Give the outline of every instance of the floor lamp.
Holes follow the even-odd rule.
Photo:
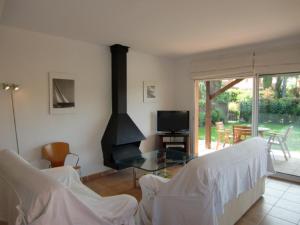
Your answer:
[[[19,85],[15,84],[11,84],[3,83],[2,85],[2,89],[6,91],[9,91],[10,93],[12,107],[13,115],[14,128],[15,132],[15,136],[17,147],[17,153],[20,154],[19,144],[17,128],[16,121],[15,111],[14,98],[14,92],[19,90],[20,89]]]

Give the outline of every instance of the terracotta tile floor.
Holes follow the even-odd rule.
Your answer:
[[[272,179],[267,179],[266,186],[266,191],[263,197],[251,207],[248,211],[235,225],[296,225],[294,224],[300,225],[300,185]],[[110,175],[99,178],[95,180],[86,182],[86,185],[96,192],[103,196],[107,196],[121,194],[131,194],[139,200],[141,199],[141,192],[139,188],[134,188],[132,178],[132,169],[127,169]],[[167,171],[173,174],[179,169],[175,167],[173,170]],[[142,175],[140,171],[140,175]]]
[[[133,186],[132,171],[133,173],[132,167],[128,169],[122,170],[112,174],[90,181],[85,182],[86,185],[97,193],[101,195],[102,196],[108,196],[120,194],[129,194],[133,196],[139,201],[140,201],[141,197],[141,191],[139,187],[134,188]],[[176,167],[172,167],[171,169],[166,170],[167,174],[174,175],[180,168],[180,166]],[[137,177],[141,177],[145,173],[141,170],[137,170],[136,169]]]
[[[140,188],[134,188],[133,186],[132,173],[132,169],[124,169],[126,170],[119,171],[116,173],[111,174],[91,181],[84,182],[86,185],[94,191],[102,196],[108,196],[122,194],[129,194],[133,196],[139,201],[141,198],[141,192]]]
[[[278,180],[271,179],[267,179],[266,186],[266,190],[264,196],[253,206],[249,210],[238,222],[237,225],[291,225],[295,224],[300,225],[300,185]]]

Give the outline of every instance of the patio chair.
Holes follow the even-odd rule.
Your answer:
[[[288,135],[289,135],[291,130],[292,130],[293,126],[289,126],[284,133],[269,132],[270,136],[268,140],[268,149],[270,153],[272,151],[271,147],[273,146],[271,145],[276,145],[280,147],[283,153],[285,160],[288,161],[288,158],[291,158],[291,155],[287,145],[287,141]]]
[[[244,125],[234,125],[233,128],[233,141],[234,143],[238,143],[244,140],[248,137],[252,136],[252,131],[251,127]]]
[[[220,146],[220,145],[223,141],[223,148],[224,148],[226,144],[231,144],[232,137],[230,129],[225,129],[224,124],[222,121],[215,123],[216,127],[217,137],[217,142],[216,149],[218,150]]]

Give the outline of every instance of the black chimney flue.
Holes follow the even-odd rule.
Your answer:
[[[111,66],[112,74],[112,113],[127,113],[127,58],[127,54],[129,47],[124,46],[117,44],[110,47],[111,53],[112,68]]]
[[[127,113],[127,54],[129,47],[128,47],[117,44],[110,46],[112,66],[112,114],[109,121],[101,141],[104,161],[104,165],[116,169],[123,169],[124,167],[119,162],[120,160],[140,155],[141,153],[139,149],[141,140],[145,140],[144,136],[132,120]]]

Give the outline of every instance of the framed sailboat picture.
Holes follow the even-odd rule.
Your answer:
[[[72,76],[67,74],[61,73],[49,73],[49,89],[50,97],[49,101],[50,105],[50,114],[55,114],[74,113],[76,104],[75,101],[75,78]]]

